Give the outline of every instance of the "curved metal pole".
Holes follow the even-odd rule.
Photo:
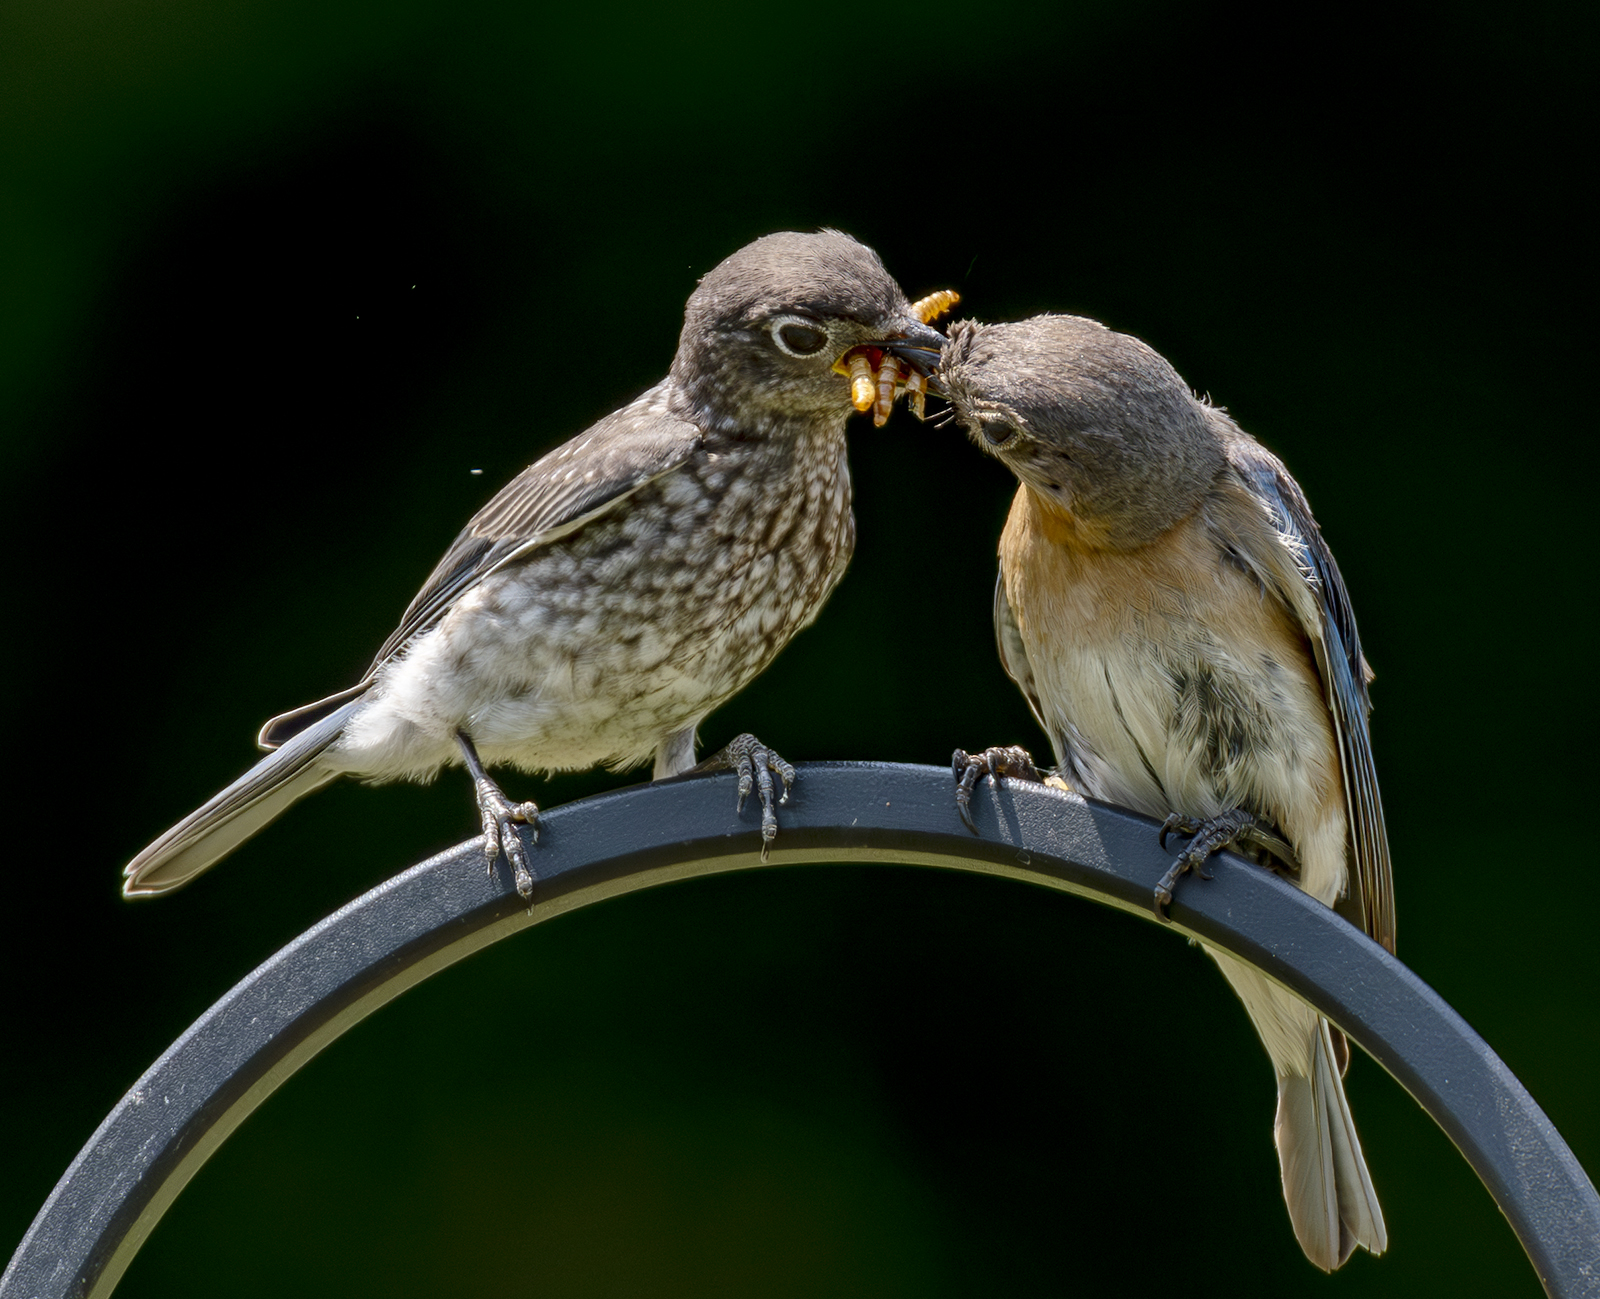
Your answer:
[[[638,786],[553,809],[541,821],[534,906],[524,909],[506,877],[488,881],[476,839],[414,867],[345,906],[282,949],[230,991],[174,1043],[108,1116],[53,1191],[0,1280],[0,1299],[107,1295],[176,1195],[236,1126],[310,1058],[388,1000],[470,953],[552,916],[614,896],[678,879],[760,867],[755,816],[735,817],[731,775]],[[1222,857],[1210,883],[1184,886],[1172,905],[1173,930],[1234,954],[1303,996],[1346,1031],[1412,1094],[1462,1151],[1511,1223],[1549,1295],[1600,1298],[1600,1199],[1566,1144],[1509,1070],[1463,1020],[1413,973],[1344,921],[1282,881],[1238,858]],[[802,767],[770,863],[908,862],[1002,876],[1085,896],[1152,920],[1151,889],[1168,865],[1151,820],[1034,784],[982,785],[972,801],[979,837],[959,824],[948,769],[884,764],[815,764]]]

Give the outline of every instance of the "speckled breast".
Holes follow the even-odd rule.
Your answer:
[[[574,753],[617,763],[643,759],[662,736],[698,720],[751,681],[791,637],[814,619],[847,566],[855,540],[843,431],[802,430],[758,439],[712,438],[687,464],[653,482],[577,533],[485,582],[478,593],[472,654],[489,656],[474,675],[499,677],[499,698],[472,720],[473,730],[489,748],[521,749],[511,760],[542,765],[535,751],[561,750],[564,766]],[[497,648],[486,642],[484,621],[495,623]]]

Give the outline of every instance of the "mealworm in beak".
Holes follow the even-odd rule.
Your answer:
[[[926,377],[917,372],[910,372],[905,379],[905,390],[910,408],[919,421],[925,418],[924,406],[926,391]]]
[[[952,290],[941,290],[928,295],[911,304],[910,310],[923,324],[930,324],[960,302],[960,294]]]
[[[849,357],[849,374],[852,404],[857,411],[864,412],[872,408],[875,403],[875,384],[869,357],[864,352],[858,352]]]
[[[877,379],[877,392],[874,413],[874,425],[879,428],[885,423],[891,414],[896,393],[896,387],[901,378],[899,358],[886,354],[883,358]]]

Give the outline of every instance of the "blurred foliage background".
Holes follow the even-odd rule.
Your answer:
[[[1579,199],[1594,141],[1594,11],[1577,5],[1340,7],[1271,18],[1229,3],[928,4],[883,10],[346,0],[10,0],[0,12],[0,442],[12,609],[3,646],[14,846],[5,903],[0,1242],[8,1252],[97,1122],[172,1039],[239,977],[341,902],[475,830],[467,783],[325,791],[184,893],[131,907],[115,891],[126,858],[250,763],[263,718],[352,682],[461,523],[517,469],[652,383],[670,362],[685,296],[714,262],[765,231],[835,225],[874,245],[911,295],[954,286],[980,318],[1073,310],[1145,338],[1290,463],[1341,562],[1377,673],[1375,739],[1397,869],[1400,955],[1484,1033],[1592,1170],[1600,1167],[1600,966],[1584,845],[1594,809],[1592,567],[1593,202]],[[1115,1294],[1537,1295],[1511,1231],[1447,1140],[1375,1063],[1357,1055],[1348,1088],[1391,1228],[1391,1252],[1324,1279],[1300,1257],[1277,1191],[1271,1069],[1232,996],[1202,953],[1129,918],[1002,882],[861,866],[687,883],[563,918],[452,969],[371,1018],[294,1078],[199,1173],[129,1271],[120,1294],[553,1296]],[[791,757],[944,761],[955,744],[1045,743],[994,658],[989,617],[996,540],[1013,484],[955,433],[896,417],[853,432],[859,557],[818,624],[702,732],[708,746],[752,728]],[[595,774],[507,784],[547,806],[624,782]]]

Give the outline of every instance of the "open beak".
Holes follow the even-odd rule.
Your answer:
[[[926,322],[925,314],[935,314],[956,299],[954,293],[942,293],[913,306],[909,314],[901,316],[892,330],[873,342],[855,346],[839,358],[833,368],[850,379],[851,400],[858,412],[872,410],[876,426],[886,423],[897,395],[907,395],[912,409],[919,419],[923,417],[923,399],[931,375],[938,366],[946,337]]]
[[[919,321],[907,321],[899,333],[885,338],[879,344],[882,350],[903,359],[916,373],[927,376],[937,367],[945,338],[939,331]]]

